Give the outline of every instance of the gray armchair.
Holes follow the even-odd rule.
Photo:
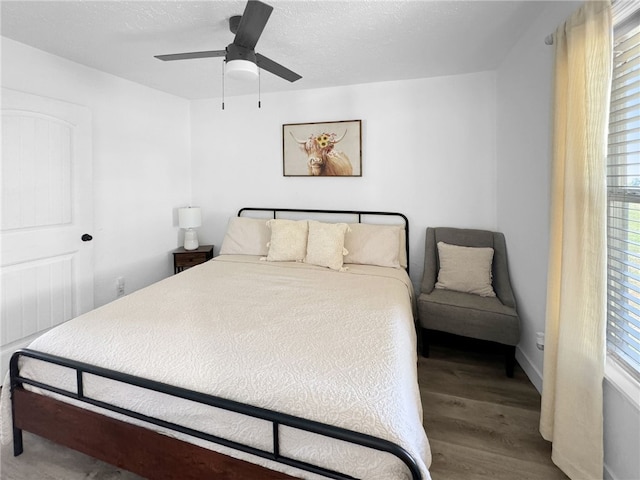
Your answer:
[[[427,228],[426,236],[425,265],[420,294],[418,298],[418,307],[423,356],[429,357],[429,331],[434,330],[497,343],[504,346],[506,357],[505,367],[507,376],[513,377],[515,361],[515,349],[520,337],[520,326],[513,292],[511,287],[508,270],[505,239],[503,233],[481,230],[446,228]],[[472,247],[492,247],[494,251],[492,267],[492,284],[496,297],[483,297],[469,293],[435,288],[439,270],[439,261],[437,243],[441,241],[448,244]]]

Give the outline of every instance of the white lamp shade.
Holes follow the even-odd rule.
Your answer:
[[[241,59],[237,59],[235,60],[227,61],[225,67],[226,74],[231,78],[242,80],[250,80],[258,78],[258,66],[254,63],[250,61]]]
[[[186,207],[184,208],[179,208],[178,213],[179,227],[184,229],[193,228],[201,226],[202,222],[201,215],[201,211],[200,207]]]

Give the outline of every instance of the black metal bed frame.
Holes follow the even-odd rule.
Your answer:
[[[332,438],[394,455],[406,465],[410,472],[413,480],[422,480],[421,472],[415,461],[405,449],[389,441],[362,433],[234,401],[115,371],[45,353],[27,349],[20,349],[12,355],[10,363],[10,381],[12,401],[14,457],[20,455],[23,451],[22,430],[15,426],[15,416],[14,393],[16,389],[23,388],[25,384],[110,411],[194,437],[222,445],[237,450],[337,480],[356,480],[352,476],[281,455],[279,444],[279,426],[284,426]],[[273,451],[263,450],[124,408],[86,396],[84,392],[83,383],[85,374],[92,375],[222,409],[270,422],[272,423]],[[19,360],[22,356],[72,369],[76,371],[76,392],[66,390],[22,376],[19,371]],[[406,232],[407,264],[409,259],[408,240],[409,227],[407,218],[403,214],[384,212],[286,209],[244,208],[238,212],[238,217],[249,211],[271,211],[276,219],[279,212],[348,215],[357,215],[360,224],[363,215],[380,216],[397,216],[404,219]]]

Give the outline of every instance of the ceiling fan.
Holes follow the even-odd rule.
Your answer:
[[[229,28],[235,35],[234,41],[223,50],[194,52],[160,55],[154,57],[166,61],[213,57],[225,57],[225,67],[227,74],[241,78],[258,77],[258,68],[266,70],[286,80],[293,82],[303,77],[255,51],[255,47],[274,8],[257,0],[249,0],[242,15],[234,16],[229,19]]]

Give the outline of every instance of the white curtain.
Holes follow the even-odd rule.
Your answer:
[[[555,89],[549,272],[548,279],[543,385],[540,430],[544,438],[552,442],[552,460],[573,480],[603,479],[603,406],[602,391],[606,314],[606,167],[607,130],[612,62],[612,30],[610,1],[588,1],[555,31]]]

